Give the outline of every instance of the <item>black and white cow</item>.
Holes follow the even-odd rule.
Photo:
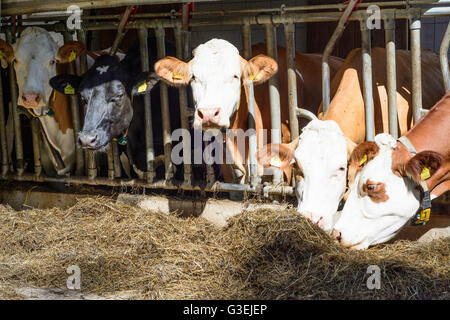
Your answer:
[[[131,165],[139,175],[146,169],[145,126],[145,111],[143,95],[154,88],[159,89],[159,78],[153,71],[153,66],[157,59],[156,41],[154,37],[148,37],[149,72],[141,72],[141,63],[139,45],[138,41],[132,46],[123,60],[119,62],[116,58],[108,55],[102,55],[96,59],[94,64],[85,74],[78,76],[65,74],[54,77],[50,81],[50,85],[60,92],[68,94],[79,94],[82,101],[85,106],[85,116],[82,131],[78,133],[78,142],[83,148],[104,151],[109,142],[115,139],[119,142],[120,151],[125,152]],[[162,154],[164,149],[162,135],[161,104],[159,90],[154,90],[151,95],[151,106],[155,155]],[[179,97],[177,88],[169,88],[168,90],[172,129],[180,127],[179,104]],[[171,42],[166,42],[166,52],[175,56],[175,47]]]

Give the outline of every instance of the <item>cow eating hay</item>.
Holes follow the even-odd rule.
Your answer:
[[[130,298],[173,299],[287,299],[449,299],[450,273],[450,240],[436,240],[429,244],[401,241],[391,245],[381,245],[365,251],[354,251],[339,247],[332,239],[316,226],[299,216],[295,209],[280,212],[268,211],[247,212],[233,218],[227,228],[219,229],[198,218],[182,218],[157,212],[146,211],[105,198],[85,198],[69,209],[33,210],[16,211],[6,206],[0,205],[0,298],[23,298],[16,289],[26,287],[53,288],[65,288],[67,278],[66,267],[77,264],[81,270],[81,292],[104,295],[109,293],[126,291],[131,292]],[[368,265],[378,265],[381,269],[381,289],[369,290],[366,285]]]

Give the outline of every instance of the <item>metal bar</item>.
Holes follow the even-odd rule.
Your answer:
[[[300,108],[296,108],[296,113],[297,117],[302,117],[311,120],[316,120],[318,119],[316,115],[310,111],[306,109]]]
[[[154,159],[155,161],[154,153],[153,132],[152,123],[151,106],[150,93],[144,94],[145,118],[145,128],[146,150],[146,179],[150,184],[154,180],[156,175],[154,165]],[[141,67],[142,71],[149,71],[148,48],[147,38],[148,34],[147,29],[142,28],[138,30],[138,34],[140,43],[140,49]]]
[[[352,13],[352,9],[358,0],[351,0],[348,4],[344,12],[341,17],[337,26],[335,30],[325,48],[322,59],[322,93],[323,109],[323,113],[325,113],[330,103],[330,78],[329,57],[334,48],[335,44],[342,34],[345,28],[346,21],[347,21]]]
[[[120,178],[122,174],[121,169],[121,163],[119,155],[119,148],[117,142],[113,142],[109,144],[112,146],[113,158],[114,176],[116,178]]]
[[[387,95],[388,99],[389,121],[389,132],[394,138],[398,138],[397,101],[396,97],[397,93],[396,74],[396,56],[395,33],[395,21],[394,10],[391,17],[386,16],[385,21],[384,19],[385,34],[387,69]]]
[[[278,73],[270,78],[268,83],[269,85],[270,105],[271,123],[271,143],[277,144],[281,143],[282,139],[281,134],[281,112],[280,105],[279,82]],[[268,23],[265,27],[266,40],[267,52],[268,56],[272,57],[276,61],[278,61],[277,54],[276,26],[270,25]],[[281,170],[275,170],[273,176],[273,183],[278,184],[282,182],[283,175]]]
[[[258,147],[257,135],[256,128],[256,113],[254,95],[254,87],[252,81],[249,81],[243,84],[247,87],[247,93],[248,99],[247,103],[248,107],[248,138],[249,144],[248,151],[249,175],[249,179],[251,186],[256,185],[259,181],[257,164],[256,155]],[[250,24],[242,24],[242,37],[244,56],[245,60],[249,60],[252,56],[251,28]]]
[[[32,118],[30,120],[32,132],[33,153],[34,157],[34,170],[36,175],[38,176],[42,173],[41,158],[40,152],[39,137],[39,130],[40,122],[38,118]]]
[[[108,178],[112,180],[115,178],[114,161],[113,144],[111,143],[109,143],[107,147],[107,160],[108,174]],[[96,179],[98,179],[97,177]]]
[[[443,79],[445,89],[446,93],[450,88],[450,78],[448,60],[448,52],[450,41],[450,23],[449,23],[442,41],[440,49],[440,62]]]
[[[421,66],[421,40],[420,35],[421,29],[420,12],[416,11],[410,18],[411,46],[412,79],[412,104],[413,116],[414,124],[418,122],[422,115],[422,89]]]
[[[297,115],[296,110],[298,105],[297,96],[297,80],[295,58],[295,25],[292,23],[286,23],[284,26],[285,37],[286,43],[286,51],[288,87],[289,114],[290,129],[291,135],[291,140],[293,140],[299,136],[299,127]]]
[[[2,155],[1,162],[2,162],[1,169],[1,175],[4,176],[8,173],[9,169],[9,164],[8,153],[6,133],[5,108],[6,104],[4,103],[3,88],[2,78],[0,75],[0,135],[1,155]]]
[[[96,177],[97,175],[97,167],[95,155],[95,151],[93,150],[85,150],[85,160],[87,164],[87,173],[88,177],[92,179]],[[84,74],[87,70],[87,60],[86,55],[83,55],[79,57],[79,68],[78,73],[79,75]],[[78,40],[86,44],[86,32],[83,30],[78,30],[77,34],[78,38]]]
[[[174,171],[174,167],[171,160],[172,146],[172,141],[170,117],[169,101],[168,94],[168,89],[167,84],[160,81],[161,114],[162,113],[163,135],[164,150],[165,160],[165,172],[166,180],[169,180],[173,178]],[[157,51],[158,59],[162,59],[166,56],[165,43],[165,33],[163,28],[158,28],[155,30],[155,34],[157,42]]]
[[[13,115],[14,125],[14,133],[16,156],[16,168],[19,175],[23,174],[24,170],[24,162],[23,147],[21,127],[20,120],[17,103],[18,95],[15,72],[14,68],[11,63],[9,66],[9,76],[11,95],[11,99]],[[9,29],[6,34],[8,43],[12,44],[14,39],[12,34]]]
[[[119,45],[121,42],[126,33],[125,25],[126,25],[129,16],[131,11],[133,8],[133,6],[127,6],[126,10],[124,12],[118,25],[117,30],[116,36],[110,50],[109,54],[113,56],[115,55]]]
[[[367,19],[362,19],[360,23],[361,28],[362,44],[362,52],[363,74],[363,91],[365,110],[366,141],[374,141],[374,124],[373,113],[374,115],[372,84],[372,72],[371,49],[371,43],[370,30],[367,26]]]
[[[71,108],[73,125],[73,129],[75,148],[76,165],[75,174],[80,176],[84,170],[84,158],[83,151],[80,146],[76,143],[77,139],[77,134],[81,129],[81,122],[79,110],[79,104],[77,95],[70,95]],[[75,64],[76,63],[72,62],[68,64],[68,74],[75,74]],[[73,40],[71,33],[65,31],[64,36],[64,42]]]
[[[178,88],[179,92],[180,114],[181,128],[185,130],[189,130],[188,105],[187,88],[184,86]],[[186,140],[183,137],[183,151],[184,173],[184,181],[187,185],[192,183],[192,167],[190,162],[191,156],[189,153],[191,152],[190,148],[191,142]],[[187,56],[184,54],[183,37],[183,33],[187,31],[182,31],[180,27],[176,27],[174,31],[176,46],[176,57],[182,60],[186,60]]]

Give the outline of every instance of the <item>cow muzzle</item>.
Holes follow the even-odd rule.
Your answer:
[[[78,141],[80,145],[84,148],[93,149],[97,149],[99,146],[99,138],[98,133],[92,132],[80,132],[78,135]]]
[[[221,108],[217,107],[208,107],[204,108],[200,108],[196,109],[195,114],[195,121],[203,126],[201,127],[203,128],[221,128],[222,126],[221,122],[222,114]]]
[[[42,95],[40,93],[36,92],[25,92],[20,95],[18,103],[20,105],[22,105],[27,108],[33,108],[42,107],[46,106],[46,105],[42,99]]]

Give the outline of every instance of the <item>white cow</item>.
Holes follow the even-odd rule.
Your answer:
[[[343,246],[355,249],[365,249],[372,245],[385,242],[393,238],[399,231],[414,216],[420,205],[421,187],[417,184],[421,182],[421,171],[426,173],[425,179],[432,178],[440,167],[444,157],[433,151],[423,151],[407,158],[398,165],[400,171],[396,169],[397,165],[392,165],[399,159],[396,139],[387,134],[380,134],[375,137],[375,142],[366,142],[357,147],[352,155],[352,160],[355,156],[360,166],[350,187],[350,192],[340,217],[334,228],[333,235]],[[423,171],[424,166],[428,169]]]
[[[297,171],[296,178],[296,193],[298,200],[298,212],[317,224],[327,232],[331,232],[336,219],[338,206],[344,195],[346,190],[347,161],[353,145],[343,134],[336,122],[332,120],[312,120],[303,129],[300,137],[289,144],[268,144],[258,155],[259,161],[266,167],[274,166],[283,168],[292,164]]]
[[[59,152],[66,168],[58,170],[57,174],[62,175],[69,172],[73,169],[75,161],[75,143],[73,130],[71,122],[71,112],[63,94],[54,94],[48,80],[57,74],[57,63],[65,63],[79,56],[85,51],[85,47],[82,43],[71,41],[60,48],[47,30],[37,27],[28,27],[22,32],[20,37],[12,47],[0,38],[0,48],[2,60],[2,66],[6,67],[6,62],[13,63],[16,74],[18,89],[18,96],[17,103],[32,111],[39,119],[50,144]],[[45,171],[52,171],[56,164],[50,165],[46,162],[43,154],[43,163]],[[49,104],[53,104],[52,110],[49,114]]]

